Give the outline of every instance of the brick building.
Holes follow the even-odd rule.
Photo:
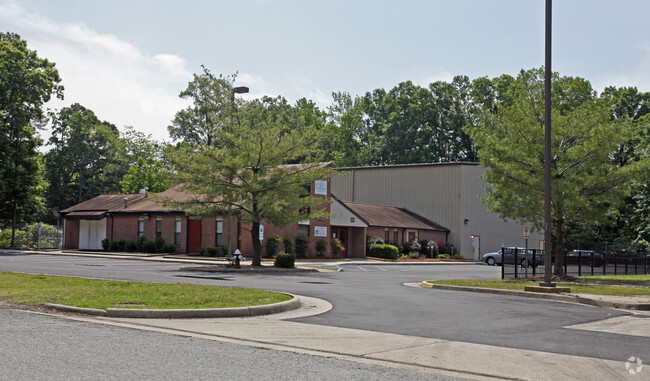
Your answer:
[[[201,248],[226,245],[231,253],[237,248],[246,256],[251,256],[253,251],[249,225],[242,223],[236,217],[225,214],[213,216],[191,216],[180,208],[167,206],[160,200],[167,199],[179,202],[190,201],[190,196],[180,191],[178,186],[155,195],[142,194],[102,195],[61,211],[64,221],[64,236],[63,249],[102,250],[101,240],[136,240],[139,235],[151,240],[161,236],[167,243],[175,244],[178,253],[198,253]],[[313,182],[310,188],[311,195],[330,201],[321,206],[332,217],[323,219],[313,219],[282,227],[276,227],[263,222],[259,232],[262,243],[271,235],[294,238],[300,234],[306,235],[310,242],[310,256],[316,256],[315,247],[317,242],[322,239],[328,243],[331,238],[338,238],[344,247],[341,257],[366,257],[366,236],[374,236],[401,244],[413,240],[429,239],[446,242],[447,229],[404,208],[347,202],[342,202],[331,194],[331,180],[322,180]],[[327,256],[331,256],[329,243]]]

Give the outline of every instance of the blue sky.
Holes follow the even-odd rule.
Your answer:
[[[282,95],[292,101],[305,97],[326,108],[333,92],[342,90],[358,96],[377,88],[390,88],[402,81],[410,80],[424,86],[435,80],[450,80],[456,75],[495,77],[504,73],[515,75],[519,70],[542,66],[544,59],[544,0],[500,0],[338,1],[251,0],[207,1],[120,0],[102,1],[80,0],[0,0],[0,22],[3,30],[18,33],[42,56],[56,63],[66,88],[64,102],[51,102],[50,107],[57,108],[77,102],[95,111],[99,118],[120,126],[130,125],[159,139],[168,139],[167,128],[175,113],[187,104],[177,96],[203,64],[216,74],[240,73],[236,84],[251,87],[249,98],[265,95]],[[561,74],[587,78],[598,92],[606,86],[635,86],[642,91],[650,91],[650,0],[555,0],[553,18],[553,69]]]

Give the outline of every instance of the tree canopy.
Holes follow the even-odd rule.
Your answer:
[[[261,245],[258,232],[262,221],[278,226],[284,226],[308,218],[326,217],[316,208],[328,200],[310,195],[309,187],[316,180],[330,178],[330,167],[321,162],[324,154],[322,147],[327,136],[326,131],[318,121],[305,117],[313,112],[305,113],[305,105],[293,107],[282,97],[268,97],[246,102],[240,102],[237,110],[231,97],[223,97],[216,100],[220,103],[208,108],[223,110],[212,118],[213,125],[219,127],[211,130],[210,140],[198,141],[192,137],[174,147],[170,152],[170,160],[184,191],[195,195],[189,210],[200,215],[228,211],[236,214],[249,225],[254,249],[253,265],[261,265]],[[215,92],[228,95],[232,90],[232,83],[213,77],[213,82],[207,85],[216,87]],[[196,84],[191,82],[188,88],[193,88]],[[195,81],[205,79],[195,77]]]
[[[635,136],[635,128],[628,117],[612,118],[613,104],[606,98],[598,98],[588,82],[580,78],[564,77],[554,74],[552,89],[553,112],[552,117],[552,221],[557,243],[555,273],[561,273],[561,256],[564,251],[564,239],[567,223],[588,224],[603,220],[607,211],[620,204],[634,179],[648,179],[648,159],[625,163],[613,161],[614,153]],[[544,179],[544,73],[540,68],[521,72],[508,89],[510,103],[502,104],[497,101],[496,108],[485,110],[479,124],[469,130],[474,143],[478,146],[481,165],[489,168],[483,177],[488,185],[483,201],[489,210],[499,213],[503,217],[531,223],[541,229],[543,222]]]
[[[18,221],[30,221],[42,206],[42,190],[37,148],[40,143],[35,134],[35,125],[44,118],[43,104],[53,96],[63,99],[63,88],[60,84],[61,80],[54,64],[38,56],[36,51],[28,49],[26,41],[22,40],[19,35],[11,33],[0,33],[0,130],[0,176],[3,180],[0,184],[0,222],[4,224],[11,220],[13,232]]]

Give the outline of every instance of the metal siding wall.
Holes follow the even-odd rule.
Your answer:
[[[333,193],[342,200],[394,206],[405,207],[434,221],[452,230],[448,240],[456,246],[460,243],[457,239],[458,235],[458,222],[460,218],[461,197],[460,192],[461,177],[461,164],[451,164],[449,165],[439,165],[403,167],[373,168],[349,170],[346,177],[333,177],[332,185]]]

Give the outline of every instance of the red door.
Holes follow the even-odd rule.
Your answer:
[[[344,258],[348,257],[348,241],[347,236],[348,231],[347,227],[341,228],[332,227],[332,238],[338,238],[344,248],[341,252],[340,255],[343,259]]]
[[[201,220],[188,220],[188,253],[199,253],[201,245]]]
[[[408,232],[408,242],[412,242],[416,240],[416,232]]]

